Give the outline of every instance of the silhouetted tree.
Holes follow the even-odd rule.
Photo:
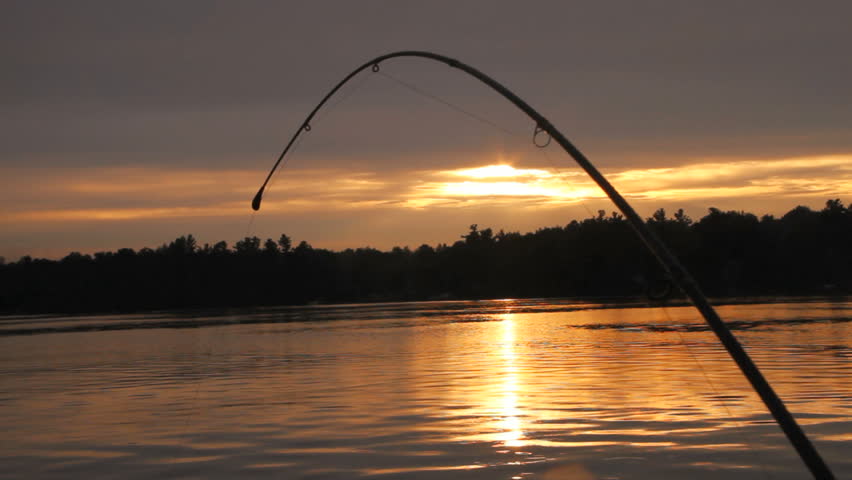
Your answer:
[[[688,226],[692,225],[692,220],[689,216],[685,214],[684,210],[681,208],[675,213],[674,217],[676,222],[683,225]]]
[[[228,253],[229,251],[227,243],[228,242],[222,241],[215,243],[212,249],[212,253],[222,255]]]
[[[528,233],[493,231],[473,223],[455,244],[422,245],[413,251],[407,247],[395,247],[386,252],[371,248],[347,249],[338,253],[315,248],[303,240],[293,249],[289,236],[282,234],[277,241],[248,237],[238,241],[232,251],[224,241],[199,247],[192,235],[182,236],[157,248],[128,249],[90,254],[72,252],[58,261],[22,257],[17,262],[0,262],[0,313],[114,311],[168,308],[246,306],[305,303],[462,298],[640,295],[667,279],[654,258],[645,250],[621,214],[601,210],[589,218]],[[647,219],[647,225],[671,247],[707,292],[716,295],[852,293],[852,211],[838,199],[830,199],[819,212],[799,206],[779,218],[711,208],[706,216],[694,223],[680,208],[671,218],[660,208]]]
[[[197,250],[197,242],[191,234],[186,236],[181,236],[165,246],[165,250],[172,255],[191,255]]]
[[[282,253],[286,253],[290,252],[291,248],[291,241],[290,237],[285,234],[281,234],[278,241],[278,244]]]
[[[279,248],[277,243],[271,239],[267,239],[264,244],[263,250],[265,255],[275,257],[279,252]]]
[[[235,249],[237,254],[244,255],[252,255],[256,254],[260,252],[260,239],[255,236],[250,237],[246,237],[242,240],[238,241],[235,245]]]

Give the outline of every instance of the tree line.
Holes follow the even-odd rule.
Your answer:
[[[0,262],[0,313],[47,313],[111,312],[198,307],[232,307],[297,304],[411,300],[595,296],[667,296],[669,280],[620,214],[601,211],[594,217],[528,233],[495,231],[474,224],[454,244],[422,245],[418,248],[396,247],[386,252],[368,247],[338,251],[314,248],[304,240],[295,246],[285,233],[276,240],[248,236],[231,247],[225,242],[199,245],[192,235],[182,236],[155,249],[123,249],[91,255],[74,252],[59,260],[23,258],[15,262]],[[829,200],[820,212],[800,205],[779,218],[710,208],[707,215],[695,222],[680,209],[671,217],[660,208],[646,222],[678,256],[709,296],[852,294],[852,210],[839,200]]]

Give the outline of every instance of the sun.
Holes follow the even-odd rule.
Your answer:
[[[552,196],[546,187],[542,186],[514,181],[496,182],[487,182],[463,181],[461,182],[450,182],[445,184],[442,193],[452,196]]]
[[[587,188],[579,189],[570,185],[562,175],[541,169],[520,169],[508,164],[501,163],[472,168],[441,172],[448,177],[448,181],[441,182],[439,189],[440,194],[452,197],[489,197],[498,196],[521,197],[532,197],[556,199],[566,199],[583,197],[588,195]]]
[[[452,175],[475,179],[498,178],[528,177],[543,178],[548,178],[553,175],[546,170],[536,169],[517,169],[508,164],[496,164],[486,166],[468,169],[461,169],[448,172]]]

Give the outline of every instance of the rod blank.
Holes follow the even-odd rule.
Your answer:
[[[440,62],[469,74],[495,90],[529,116],[535,122],[536,130],[546,131],[578,164],[598,185],[614,203],[643,242],[671,277],[673,282],[692,302],[758,394],[814,478],[820,480],[834,480],[833,474],[799,425],[736,338],[721,319],[693,278],[676,257],[650,229],[627,201],[574,145],[541,114],[504,86],[478,70],[464,63],[449,57],[425,51],[399,51],[377,57],[363,64],[338,82],[311,112],[283,150],[252,201],[252,209],[259,210],[265,188],[284,157],[300,134],[310,129],[310,122],[318,111],[339,89],[353,77],[368,68],[377,73],[381,62],[395,57],[418,57]]]

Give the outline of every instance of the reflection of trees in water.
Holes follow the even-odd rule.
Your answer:
[[[665,296],[667,280],[620,214],[601,211],[591,218],[524,234],[483,229],[474,224],[455,244],[423,245],[414,250],[397,247],[385,252],[370,248],[349,249],[338,252],[312,248],[305,240],[294,246],[286,234],[275,240],[246,237],[231,248],[224,242],[199,246],[191,234],[156,248],[129,249],[85,255],[73,252],[58,262],[24,257],[16,262],[0,262],[0,312],[45,312],[106,311],[211,306],[234,306],[333,302],[470,298],[545,297],[609,295],[636,295]],[[646,222],[674,250],[710,295],[849,293],[852,287],[852,211],[839,200],[829,200],[821,212],[798,206],[780,218],[711,208],[706,216],[695,222],[680,210],[670,217],[660,208]]]

